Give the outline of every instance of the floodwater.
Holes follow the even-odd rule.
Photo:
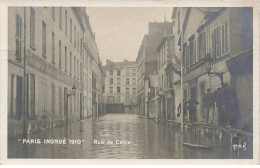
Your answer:
[[[118,159],[194,159],[231,158],[226,148],[201,149],[188,147],[183,145],[183,136],[178,129],[161,124],[158,124],[151,120],[140,118],[136,115],[128,114],[107,114],[97,118],[90,118],[70,124],[66,127],[57,127],[52,130],[45,132],[34,134],[29,137],[27,143],[33,139],[37,142],[41,141],[41,144],[30,143],[32,144],[22,144],[23,140],[12,139],[8,141],[8,158],[49,158],[84,159],[107,159],[111,158]],[[63,140],[66,139],[66,144],[48,144],[44,143],[44,140],[57,139]],[[73,142],[78,144],[68,144]]]

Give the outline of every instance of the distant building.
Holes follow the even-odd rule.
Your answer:
[[[103,68],[104,73],[103,78],[104,83],[103,88],[104,98],[106,105],[106,111],[109,112],[113,112],[112,107],[110,106],[114,106],[114,112],[124,112],[122,111],[130,112],[134,110],[137,102],[136,97],[137,90],[136,71],[136,65],[135,61],[129,61],[125,60],[122,62],[113,62],[107,59],[106,64]],[[125,109],[122,108],[123,105]]]

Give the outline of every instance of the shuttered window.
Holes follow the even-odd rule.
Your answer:
[[[22,46],[21,48],[22,34],[22,23],[21,18],[17,13],[16,18],[16,37],[15,35],[16,39],[16,49],[15,56],[17,61],[21,62],[21,52]]]
[[[35,10],[32,8],[30,8],[30,46],[33,48],[35,48]]]

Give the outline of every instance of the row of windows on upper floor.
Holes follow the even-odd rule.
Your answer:
[[[212,31],[211,36],[212,37],[207,37],[209,34],[204,30],[203,30],[199,33],[197,38],[197,40],[193,34],[189,40],[189,44],[185,43],[183,46],[183,56],[184,68],[188,68],[194,65],[199,62],[204,60],[205,56],[210,53],[212,59],[216,60],[225,56],[228,55],[229,51],[229,25],[227,21],[223,24],[218,26]],[[208,52],[207,50],[208,47]]]
[[[70,40],[71,44],[74,38],[74,47],[75,48],[76,48],[79,53],[80,50],[80,54],[82,54],[83,44],[83,39],[80,35],[79,31],[77,31],[77,28],[75,24],[74,27],[74,34],[73,33],[73,27],[72,18],[70,18]],[[35,48],[35,9],[31,7],[30,10],[30,45],[34,50]],[[67,25],[68,17],[67,10],[65,10],[65,34],[67,37],[68,31],[68,23]],[[62,7],[59,7],[60,18],[59,25],[60,29],[62,29],[62,16],[63,10],[62,12]],[[46,33],[46,24],[43,20],[42,22],[42,34],[45,35]],[[52,17],[54,20],[55,22],[55,7],[52,7]],[[43,36],[43,42],[46,41],[46,36]],[[46,49],[44,52],[43,50],[43,55],[46,54]],[[74,35],[74,37],[73,39],[72,37]]]
[[[132,69],[132,75],[136,75],[136,69],[134,69],[136,68]],[[116,71],[117,76],[120,76],[121,75],[121,71],[119,70]],[[130,69],[126,69],[126,75],[130,75]],[[113,75],[114,73],[113,69],[112,71],[111,69],[109,72],[109,75]]]
[[[127,95],[131,94],[130,93],[130,88],[126,88],[125,93]],[[117,87],[117,92],[115,93],[121,93],[121,87]],[[113,93],[113,87],[109,87],[109,93]],[[132,88],[132,94],[136,94],[136,88]],[[102,92],[105,93],[105,87],[102,87]]]
[[[15,41],[16,49],[15,55],[17,61],[21,62],[22,40],[22,20],[20,16],[21,15],[16,14],[16,43]],[[31,21],[30,28],[30,46],[35,50],[35,41],[34,43],[35,37],[35,12],[33,8],[30,8],[30,23]],[[46,41],[47,32],[46,31],[46,24],[43,20],[42,23],[42,55],[45,59],[47,58],[46,53],[47,48]],[[82,79],[82,63],[78,63],[81,62],[77,59],[76,61],[76,56],[74,56],[74,77],[80,79]],[[67,72],[69,67],[70,76],[71,75],[72,75],[72,53],[70,50],[70,56],[69,63],[70,61],[70,66],[66,65],[68,64],[67,52],[67,48],[65,45],[64,49],[65,55],[65,72]],[[55,47],[55,33],[53,32],[51,33],[52,39],[51,46],[52,52],[52,62],[55,66],[56,62]],[[62,47],[61,40],[59,40],[59,59],[58,57],[59,63],[59,68],[62,69]],[[80,49],[82,55],[82,40]],[[88,64],[88,62],[86,58],[86,67]]]
[[[113,78],[110,78],[109,80],[109,84],[112,85],[114,84],[114,82]],[[130,85],[130,78],[126,78],[126,85]],[[132,85],[136,85],[136,78],[132,78]],[[121,79],[119,78],[117,78],[117,83],[116,84],[120,85],[121,83]]]

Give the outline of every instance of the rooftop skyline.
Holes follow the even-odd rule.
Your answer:
[[[97,7],[92,7],[90,8],[86,8],[86,11],[89,16],[90,23],[94,33],[96,41],[99,51],[100,58],[103,65],[105,65],[107,59],[117,62],[123,62],[125,59],[129,61],[135,61],[144,35],[148,33],[148,22],[161,22],[165,20],[171,21],[172,8],[160,7],[155,7],[151,8],[147,7],[117,7],[113,8]]]

